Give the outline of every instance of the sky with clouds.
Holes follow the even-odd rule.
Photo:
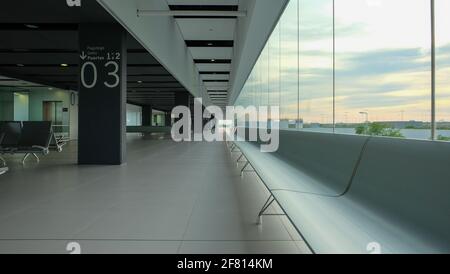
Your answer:
[[[430,68],[431,52],[430,0],[335,0],[336,46],[336,122],[361,122],[364,118],[359,112],[368,112],[371,121],[404,120],[430,121],[431,72]],[[333,105],[332,65],[333,49],[332,37],[333,25],[331,0],[291,0],[287,8],[260,57],[241,94],[237,104],[280,105],[282,118],[296,119],[298,106],[300,117],[306,122],[332,123]],[[450,26],[450,0],[436,0],[437,108],[437,119],[450,121]],[[300,13],[299,28],[297,17]]]

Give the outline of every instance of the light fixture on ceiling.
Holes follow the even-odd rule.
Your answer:
[[[215,62],[215,59],[211,59],[211,62]]]
[[[69,65],[65,63],[60,64],[61,67],[68,67]]]
[[[22,64],[17,64],[18,67],[24,67],[26,65]]]
[[[24,26],[30,29],[38,29],[39,27],[39,26],[31,24],[24,24]]]
[[[213,43],[209,42],[211,43],[206,44],[209,46],[213,46]]]
[[[140,84],[144,82],[140,80],[136,82],[138,82]]]

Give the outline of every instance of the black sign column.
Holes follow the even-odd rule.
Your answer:
[[[144,105],[146,106],[142,106],[142,126],[152,126],[152,107],[148,105]]]
[[[80,52],[79,117],[78,164],[118,165],[124,163],[126,151],[126,62],[126,33],[119,25],[111,24],[81,24],[79,30]]]

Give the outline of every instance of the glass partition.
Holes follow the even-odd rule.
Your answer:
[[[450,9],[450,1],[446,0],[435,0],[435,8],[436,52],[436,109],[437,133],[436,139],[444,141],[450,141],[450,15],[449,17]]]
[[[383,124],[387,128],[386,135],[423,139],[430,139],[430,128],[431,106],[430,102],[431,70],[430,62],[431,54],[430,0],[382,0],[372,1],[350,0],[336,0],[335,20],[336,24],[336,106],[337,132],[354,134],[360,124],[368,123],[369,131],[373,123]]]
[[[286,9],[279,22],[280,40],[280,121],[280,128],[289,128],[294,129],[299,126],[299,115],[298,111],[299,101],[299,93],[298,80],[299,82],[298,66],[299,58],[298,51],[299,39],[298,34],[299,19],[298,0],[290,1]]]
[[[285,129],[385,136],[418,139],[430,139],[432,131],[432,47],[431,0],[291,0],[286,8],[260,56],[236,104],[244,103],[255,105],[280,105],[280,127]],[[436,42],[436,85],[435,110],[437,131],[436,139],[450,141],[450,33],[449,0],[435,0]]]
[[[300,117],[303,122],[303,129],[311,131],[329,132],[333,131],[333,0],[299,0],[299,7],[300,22],[299,33],[300,79],[299,84],[300,94],[299,98],[300,102],[299,107]]]

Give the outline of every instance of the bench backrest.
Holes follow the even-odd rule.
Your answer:
[[[342,194],[347,190],[360,158],[364,147],[369,137],[364,136],[333,134],[328,134],[303,131],[279,130],[279,148],[276,152],[272,153],[273,156],[290,165],[315,178],[327,188],[331,190],[334,195],[338,196]],[[245,140],[248,140],[248,129],[245,130],[246,137]],[[244,139],[244,135],[239,135],[239,130],[237,133],[240,139]],[[249,142],[255,145],[259,145],[259,142]]]
[[[369,137],[334,134],[328,134],[300,131],[280,130],[280,143],[279,148],[275,155],[291,165],[297,167],[310,176],[317,178],[321,182],[328,188],[332,189],[336,195],[340,195],[346,190],[349,185],[365,144]]]
[[[443,251],[449,250],[450,246],[450,143],[373,137],[368,143],[348,194],[351,199],[359,202],[371,210],[375,210],[387,219],[393,220],[410,231],[414,231],[427,239],[426,243],[436,246],[441,246]]]
[[[1,143],[0,142],[0,146],[5,147],[17,146],[19,142],[21,134],[22,128],[22,123],[20,122],[0,122],[0,134],[3,133],[3,139]]]
[[[51,140],[52,132],[51,122],[47,121],[40,121],[38,122],[23,122],[22,134],[19,142],[19,146],[22,147],[40,146],[48,149]]]

